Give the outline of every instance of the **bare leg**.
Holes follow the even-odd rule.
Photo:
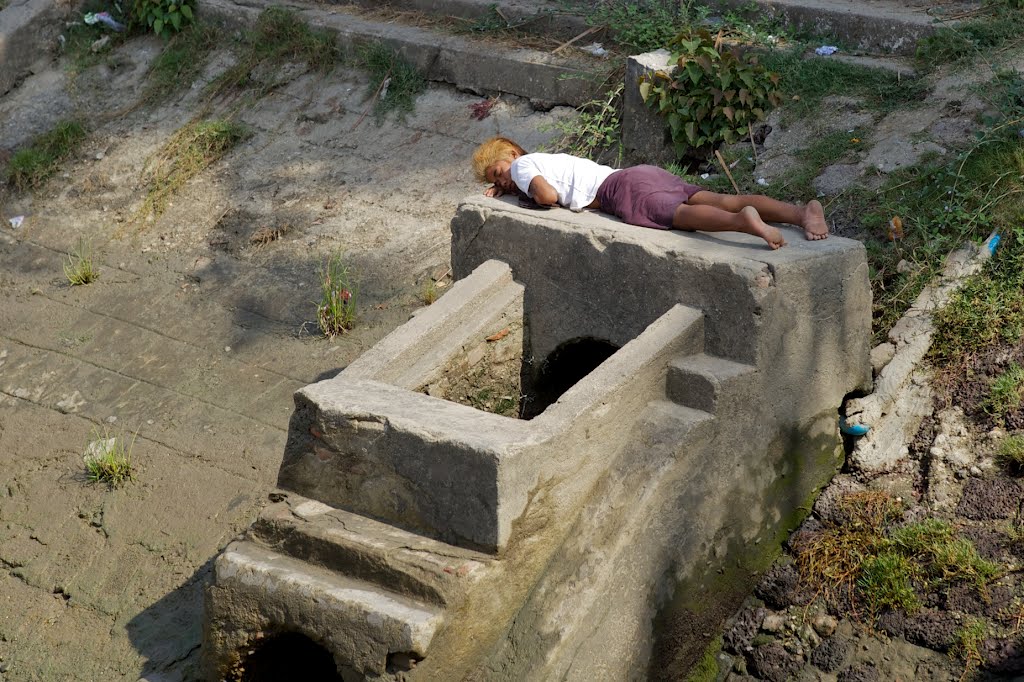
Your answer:
[[[702,205],[680,204],[676,210],[673,219],[673,228],[691,231],[698,230],[711,232],[722,231],[735,231],[755,235],[765,240],[772,249],[777,249],[786,244],[782,234],[777,228],[766,224],[753,207],[745,207],[734,213],[712,206]]]
[[[737,214],[745,207],[753,207],[764,221],[789,223],[803,228],[807,239],[812,240],[825,239],[828,235],[828,227],[825,220],[823,208],[818,200],[812,200],[802,207],[779,201],[763,195],[727,195],[706,191],[696,192],[690,199],[689,205],[711,206]]]

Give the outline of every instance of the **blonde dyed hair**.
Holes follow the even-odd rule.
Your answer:
[[[511,160],[514,152],[522,156],[528,153],[517,143],[505,137],[498,136],[488,140],[477,147],[473,154],[472,161],[473,170],[478,180],[482,182],[486,182],[485,172],[488,167],[501,160]]]

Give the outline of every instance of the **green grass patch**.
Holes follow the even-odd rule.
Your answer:
[[[163,101],[176,92],[189,87],[202,72],[206,64],[206,58],[216,45],[219,34],[218,28],[201,23],[191,24],[168,41],[160,55],[152,62],[142,99],[151,102]]]
[[[796,537],[794,548],[802,580],[834,605],[846,602],[872,618],[885,608],[912,612],[922,605],[921,595],[955,585],[969,585],[982,590],[1003,571],[1001,566],[980,557],[971,541],[958,535],[951,525],[937,518],[905,525],[897,525],[900,507],[887,493],[865,492],[848,495],[840,500],[842,520],[826,522],[822,529],[805,538]]]
[[[1019,475],[1024,474],[1024,434],[1016,434],[1006,437],[999,445],[996,452],[996,461],[1010,473],[1014,475]]]
[[[358,299],[358,288],[354,273],[345,261],[344,254],[339,252],[330,257],[320,270],[321,298],[317,308],[317,317],[318,325],[324,335],[330,338],[343,334],[354,327],[356,320],[356,310]]]
[[[1011,7],[1009,3],[992,2],[987,6],[985,15],[957,24],[940,28],[934,35],[921,40],[917,47],[917,58],[922,65],[929,66],[953,62],[964,62],[979,58],[989,61],[993,53],[1020,44],[1024,29],[1024,13],[1018,8]]]
[[[82,238],[76,248],[66,255],[66,261],[63,266],[63,271],[68,282],[73,286],[86,285],[95,281],[99,278],[99,271],[92,259],[91,246]]]
[[[156,156],[147,175],[147,194],[139,213],[139,217],[158,216],[165,210],[170,199],[190,180],[221,158],[239,142],[248,137],[250,132],[246,127],[236,122],[223,120],[208,120],[190,123],[179,130]]]
[[[998,375],[992,382],[989,395],[985,402],[986,411],[996,416],[1001,417],[1019,408],[1024,400],[1024,367],[1013,363],[1008,369]]]
[[[416,99],[426,88],[426,79],[418,70],[394,51],[380,43],[370,43],[360,48],[357,52],[358,63],[370,74],[370,81],[367,91],[367,100],[371,102],[375,119],[379,124],[389,112],[395,111],[402,118],[413,111]]]
[[[987,629],[985,621],[981,619],[968,619],[956,633],[953,644],[949,652],[950,657],[962,659],[965,664],[965,669],[961,679],[966,679],[971,672],[982,664],[984,659],[981,651],[981,647],[987,635]]]
[[[882,112],[886,112],[924,99],[928,91],[927,84],[921,79],[902,76],[887,70],[869,68],[827,59],[802,59],[802,48],[787,50],[776,50],[762,56],[760,61],[768,70],[777,73],[781,77],[780,84],[784,97],[788,114],[794,117],[812,116],[823,98],[834,95],[861,98],[872,108]]]
[[[29,146],[16,152],[10,159],[6,172],[7,181],[21,191],[38,187],[59,168],[60,162],[72,154],[87,136],[85,128],[77,121],[70,120],[58,123],[49,131],[33,139]]]
[[[89,481],[96,483],[105,483],[111,488],[116,488],[133,479],[132,451],[137,434],[133,434],[130,440],[124,435],[111,435],[104,431],[102,435],[94,434],[94,439],[86,448],[83,459],[86,470],[86,476]]]
[[[328,31],[311,29],[294,11],[279,7],[271,7],[261,13],[254,28],[242,36],[237,63],[210,84],[210,95],[217,95],[230,90],[254,90],[259,97],[284,83],[276,75],[277,68],[286,63],[303,63],[308,70],[325,74],[330,72],[337,64],[339,53],[334,34]]]
[[[555,122],[554,127],[559,133],[559,137],[544,148],[556,153],[566,153],[598,161],[605,155],[614,152],[616,166],[621,160],[622,155],[621,142],[621,125],[622,97],[624,86],[621,84],[611,89],[600,98],[588,102],[578,108],[576,117]]]

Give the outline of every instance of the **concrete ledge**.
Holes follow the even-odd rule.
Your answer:
[[[858,0],[754,0],[758,6],[757,17],[779,19],[787,25],[816,36],[833,37],[845,44],[864,51],[908,55],[914,55],[917,41],[934,33],[937,26],[936,20],[923,12],[913,10],[897,0],[874,0],[869,3]],[[720,0],[723,6],[742,11],[749,5],[749,0]]]
[[[475,41],[434,30],[368,21],[340,9],[328,10],[306,5],[290,5],[303,20],[313,26],[328,29],[336,34],[343,51],[350,53],[361,45],[377,41],[398,52],[430,80],[452,84],[459,89],[482,93],[504,92],[527,98],[545,107],[560,105],[579,106],[592,99],[615,65],[583,55],[564,57],[529,49],[514,49],[492,42]],[[280,5],[272,0],[251,0],[244,7],[225,0],[209,0],[202,5],[202,11],[221,18],[231,25],[248,27],[254,25],[259,13],[268,7]]]

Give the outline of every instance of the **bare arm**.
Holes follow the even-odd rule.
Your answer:
[[[538,175],[532,179],[529,187],[531,197],[540,205],[552,206],[558,204],[558,196],[557,192],[542,176]]]

